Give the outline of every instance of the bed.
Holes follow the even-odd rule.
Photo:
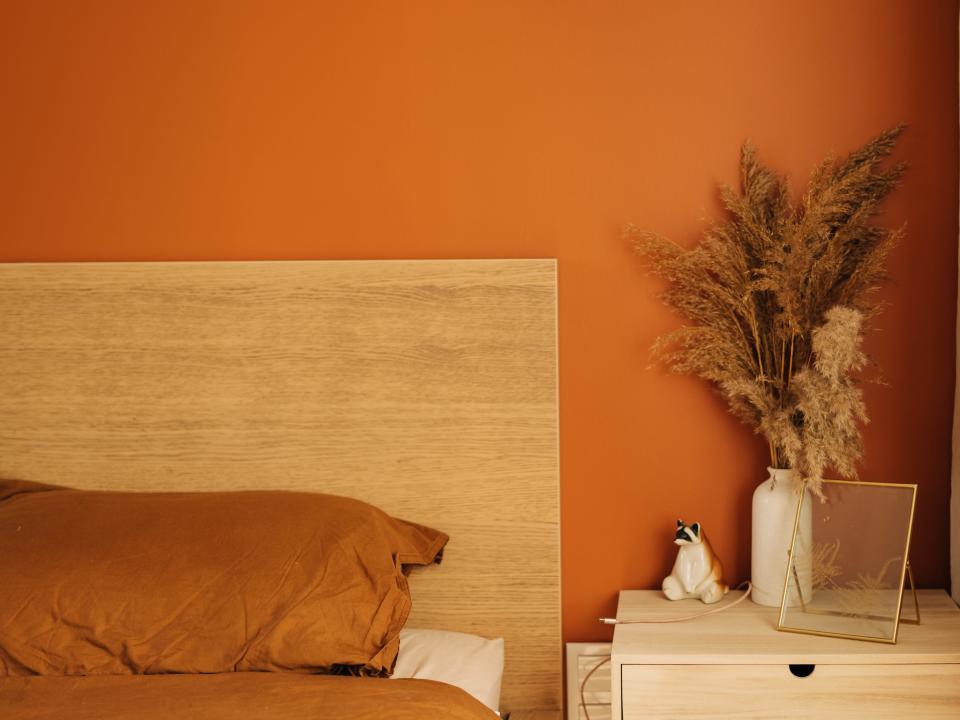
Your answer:
[[[561,699],[555,262],[551,260],[486,260],[478,261],[395,261],[0,264],[0,477],[94,490],[151,492],[277,490],[328,493],[369,502],[393,516],[437,528],[450,536],[441,564],[414,569],[408,577],[413,604],[407,627],[442,629],[504,639],[505,655],[501,708],[515,719],[558,717]],[[57,704],[69,703],[73,718],[129,715],[149,719],[188,715],[213,718],[292,717],[430,717],[473,718],[471,700],[438,683],[275,672],[104,675],[93,677],[15,676],[0,678],[0,716],[55,717]],[[385,715],[383,692],[399,699]]]

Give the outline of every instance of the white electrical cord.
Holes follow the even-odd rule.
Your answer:
[[[749,580],[738,585],[736,589],[746,588],[744,594],[731,603],[696,614],[672,618],[625,620],[620,620],[613,618],[599,618],[600,622],[608,625],[668,623],[686,621],[727,610],[744,601],[751,594],[752,586]],[[585,720],[591,720],[585,699],[585,689],[587,682],[594,672],[611,660],[609,655],[595,665],[591,669],[584,677],[580,685],[580,707],[584,710]]]
[[[744,594],[736,600],[728,604],[699,613],[675,618],[657,619],[624,620],[620,620],[613,618],[599,618],[600,623],[611,625],[665,623],[685,621],[694,619],[726,610],[733,607],[746,599],[750,594],[752,590],[752,585],[749,581],[745,581],[739,585],[735,589],[745,588]]]

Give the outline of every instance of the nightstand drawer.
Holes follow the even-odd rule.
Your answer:
[[[876,665],[838,665],[820,664],[806,677],[796,677],[786,665],[622,665],[622,684],[623,720],[750,718],[769,720],[783,718],[906,718],[960,718],[960,664]]]
[[[567,720],[587,720],[587,714],[581,701],[581,685],[583,690],[583,699],[589,713],[590,720],[610,720],[612,716],[611,705],[611,681],[610,644],[602,643],[567,643]]]

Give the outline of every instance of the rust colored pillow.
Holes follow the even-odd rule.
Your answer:
[[[399,633],[409,613],[411,601],[403,566],[437,562],[448,537],[441,532],[393,518],[364,502],[330,495],[273,491],[213,493],[134,493],[78,490],[14,481],[0,481],[0,675],[58,675],[272,671],[389,673],[396,658]]]

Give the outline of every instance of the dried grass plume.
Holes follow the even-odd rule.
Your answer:
[[[656,234],[629,227],[626,234],[638,253],[669,283],[662,299],[689,322],[657,340],[653,353],[674,371],[699,376],[714,385],[727,401],[732,413],[767,438],[773,466],[794,468],[819,494],[819,484],[827,467],[847,477],[856,477],[856,464],[863,454],[860,424],[868,421],[856,374],[868,362],[861,349],[864,326],[880,309],[874,293],[885,278],[886,257],[903,232],[873,224],[881,200],[899,184],[905,164],[881,167],[905,127],[900,125],[883,133],[841,161],[830,156],[815,172],[800,203],[792,203],[787,180],[762,164],[749,142],[741,150],[741,192],[722,186],[720,195],[730,219],[707,230],[701,243],[688,250]]]

